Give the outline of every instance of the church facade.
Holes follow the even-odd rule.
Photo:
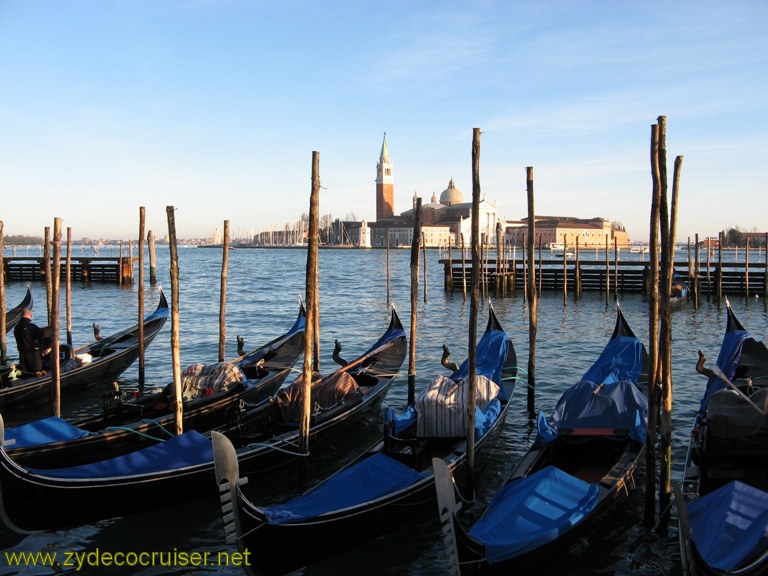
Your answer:
[[[376,191],[377,221],[370,224],[370,243],[371,247],[402,246],[411,246],[416,207],[419,196],[414,192],[412,207],[397,215],[394,211],[394,174],[385,133],[377,168]],[[472,202],[464,202],[464,196],[452,177],[446,189],[438,197],[433,193],[430,203],[421,205],[422,231],[425,245],[429,247],[448,246],[460,246],[463,240],[469,246],[471,233]],[[495,243],[496,226],[499,221],[497,208],[495,204],[483,198],[480,202],[480,232],[483,243],[487,239]]]

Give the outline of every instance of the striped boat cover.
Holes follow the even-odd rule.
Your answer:
[[[438,376],[427,390],[421,393],[415,403],[417,414],[417,437],[460,437],[466,435],[466,427],[469,384],[466,378],[456,381],[444,376]],[[482,411],[486,409],[490,401],[497,396],[500,390],[499,386],[485,376],[477,375],[476,380],[477,389],[476,400],[476,407]]]
[[[187,401],[195,400],[226,391],[234,384],[245,380],[244,375],[239,367],[228,363],[218,363],[207,365],[197,363],[186,367],[182,373],[182,398]]]
[[[363,398],[355,378],[345,371],[338,371],[324,378],[316,378],[317,374],[313,374],[312,387],[311,391],[312,413],[331,408],[343,399],[347,403],[355,403]],[[300,422],[301,416],[304,390],[303,385],[303,375],[291,384],[281,389],[276,397],[283,419],[287,422]]]

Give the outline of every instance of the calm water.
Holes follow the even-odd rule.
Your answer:
[[[166,551],[232,552],[236,549],[225,544],[217,501],[213,498],[182,506],[102,522],[70,530],[19,537],[0,527],[0,548],[10,551]],[[253,348],[283,332],[293,322],[304,287],[305,251],[289,249],[241,249],[230,251],[227,298],[227,357],[236,356],[236,334],[246,337],[246,348]],[[383,331],[388,321],[386,269],[386,251],[339,250],[320,252],[321,369],[332,370],[331,352],[335,338],[342,343],[345,358],[364,351]],[[600,294],[588,294],[565,305],[561,294],[545,293],[540,300],[537,352],[536,408],[549,413],[562,392],[583,374],[609,339],[616,311]],[[647,532],[641,529],[644,477],[637,478],[640,489],[588,539],[582,540],[546,567],[545,574],[679,574],[675,525]],[[180,249],[180,334],[182,367],[194,362],[215,363],[218,352],[218,321],[221,251],[210,249]],[[702,348],[712,361],[716,358],[725,323],[725,310],[705,301],[698,311],[690,308],[674,312],[674,469],[680,471],[689,429],[705,380],[694,371],[697,349]],[[345,573],[364,564],[367,574],[442,574],[445,568],[444,553],[438,541],[436,521],[429,514],[392,533],[306,569],[308,575]],[[469,306],[460,293],[446,294],[442,288],[442,270],[436,250],[428,254],[427,303],[419,287],[416,366],[418,388],[443,370],[439,363],[443,343],[448,345],[456,362],[466,357]],[[137,289],[95,284],[86,287],[76,283],[72,289],[73,333],[76,346],[92,341],[91,322],[98,322],[104,335],[136,322]],[[518,388],[500,442],[488,450],[490,456],[478,479],[480,505],[498,487],[532,440],[523,386]],[[511,335],[522,367],[528,368],[528,310],[520,292],[517,296],[492,302],[503,325]],[[380,433],[380,414],[376,412],[353,439],[334,447],[333,454],[312,464],[309,477],[319,479],[358,449],[368,446]],[[410,317],[409,250],[391,251],[391,297],[408,332]],[[146,353],[147,384],[161,386],[171,381],[170,322]],[[251,478],[250,494],[256,501],[272,501],[294,489],[290,470],[264,479]],[[766,335],[768,318],[761,300],[732,299],[732,305],[743,324],[757,336]],[[647,341],[648,324],[646,304],[638,294],[622,295],[622,308],[637,336]],[[73,417],[101,409],[101,391],[91,391],[80,396],[63,398],[64,415]],[[242,574],[240,567],[200,570],[155,568],[129,574]],[[406,403],[407,360],[385,403],[400,408]],[[8,566],[0,555],[0,574],[52,574],[75,569],[26,568],[21,571]],[[170,301],[167,250],[159,249],[158,272]],[[22,298],[24,287],[20,282],[7,285],[7,306],[14,306]],[[44,314],[44,285],[33,284],[38,322]],[[158,301],[158,287],[146,288],[148,314]],[[134,364],[120,381],[136,385],[137,368]],[[481,330],[488,312],[485,302],[479,316]],[[104,570],[83,570],[81,574],[100,574]],[[9,356],[17,354],[11,337]]]

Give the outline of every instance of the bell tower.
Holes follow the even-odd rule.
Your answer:
[[[376,190],[376,217],[377,221],[387,220],[392,218],[394,214],[394,183],[392,165],[389,154],[385,131],[379,161],[377,165]]]

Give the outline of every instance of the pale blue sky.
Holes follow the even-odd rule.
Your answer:
[[[147,207],[147,226],[161,236],[167,232],[166,205],[175,205],[177,232],[180,238],[205,237],[228,218],[233,236],[282,226],[308,211],[312,150],[320,151],[321,214],[375,219],[375,168],[385,130],[394,167],[396,213],[409,209],[414,191],[427,199],[445,189],[451,177],[470,200],[472,128],[482,128],[480,175],[483,196],[498,203],[502,216],[514,220],[526,215],[525,166],[534,166],[537,214],[605,217],[625,224],[633,241],[647,240],[651,192],[649,153],[650,127],[659,115],[667,115],[670,176],[675,155],[683,155],[678,241],[698,233],[703,237],[729,226],[768,230],[768,1],[499,1],[109,0],[0,0],[0,183],[5,234],[38,234],[58,216],[80,236],[130,239],[137,236],[139,205]]]

